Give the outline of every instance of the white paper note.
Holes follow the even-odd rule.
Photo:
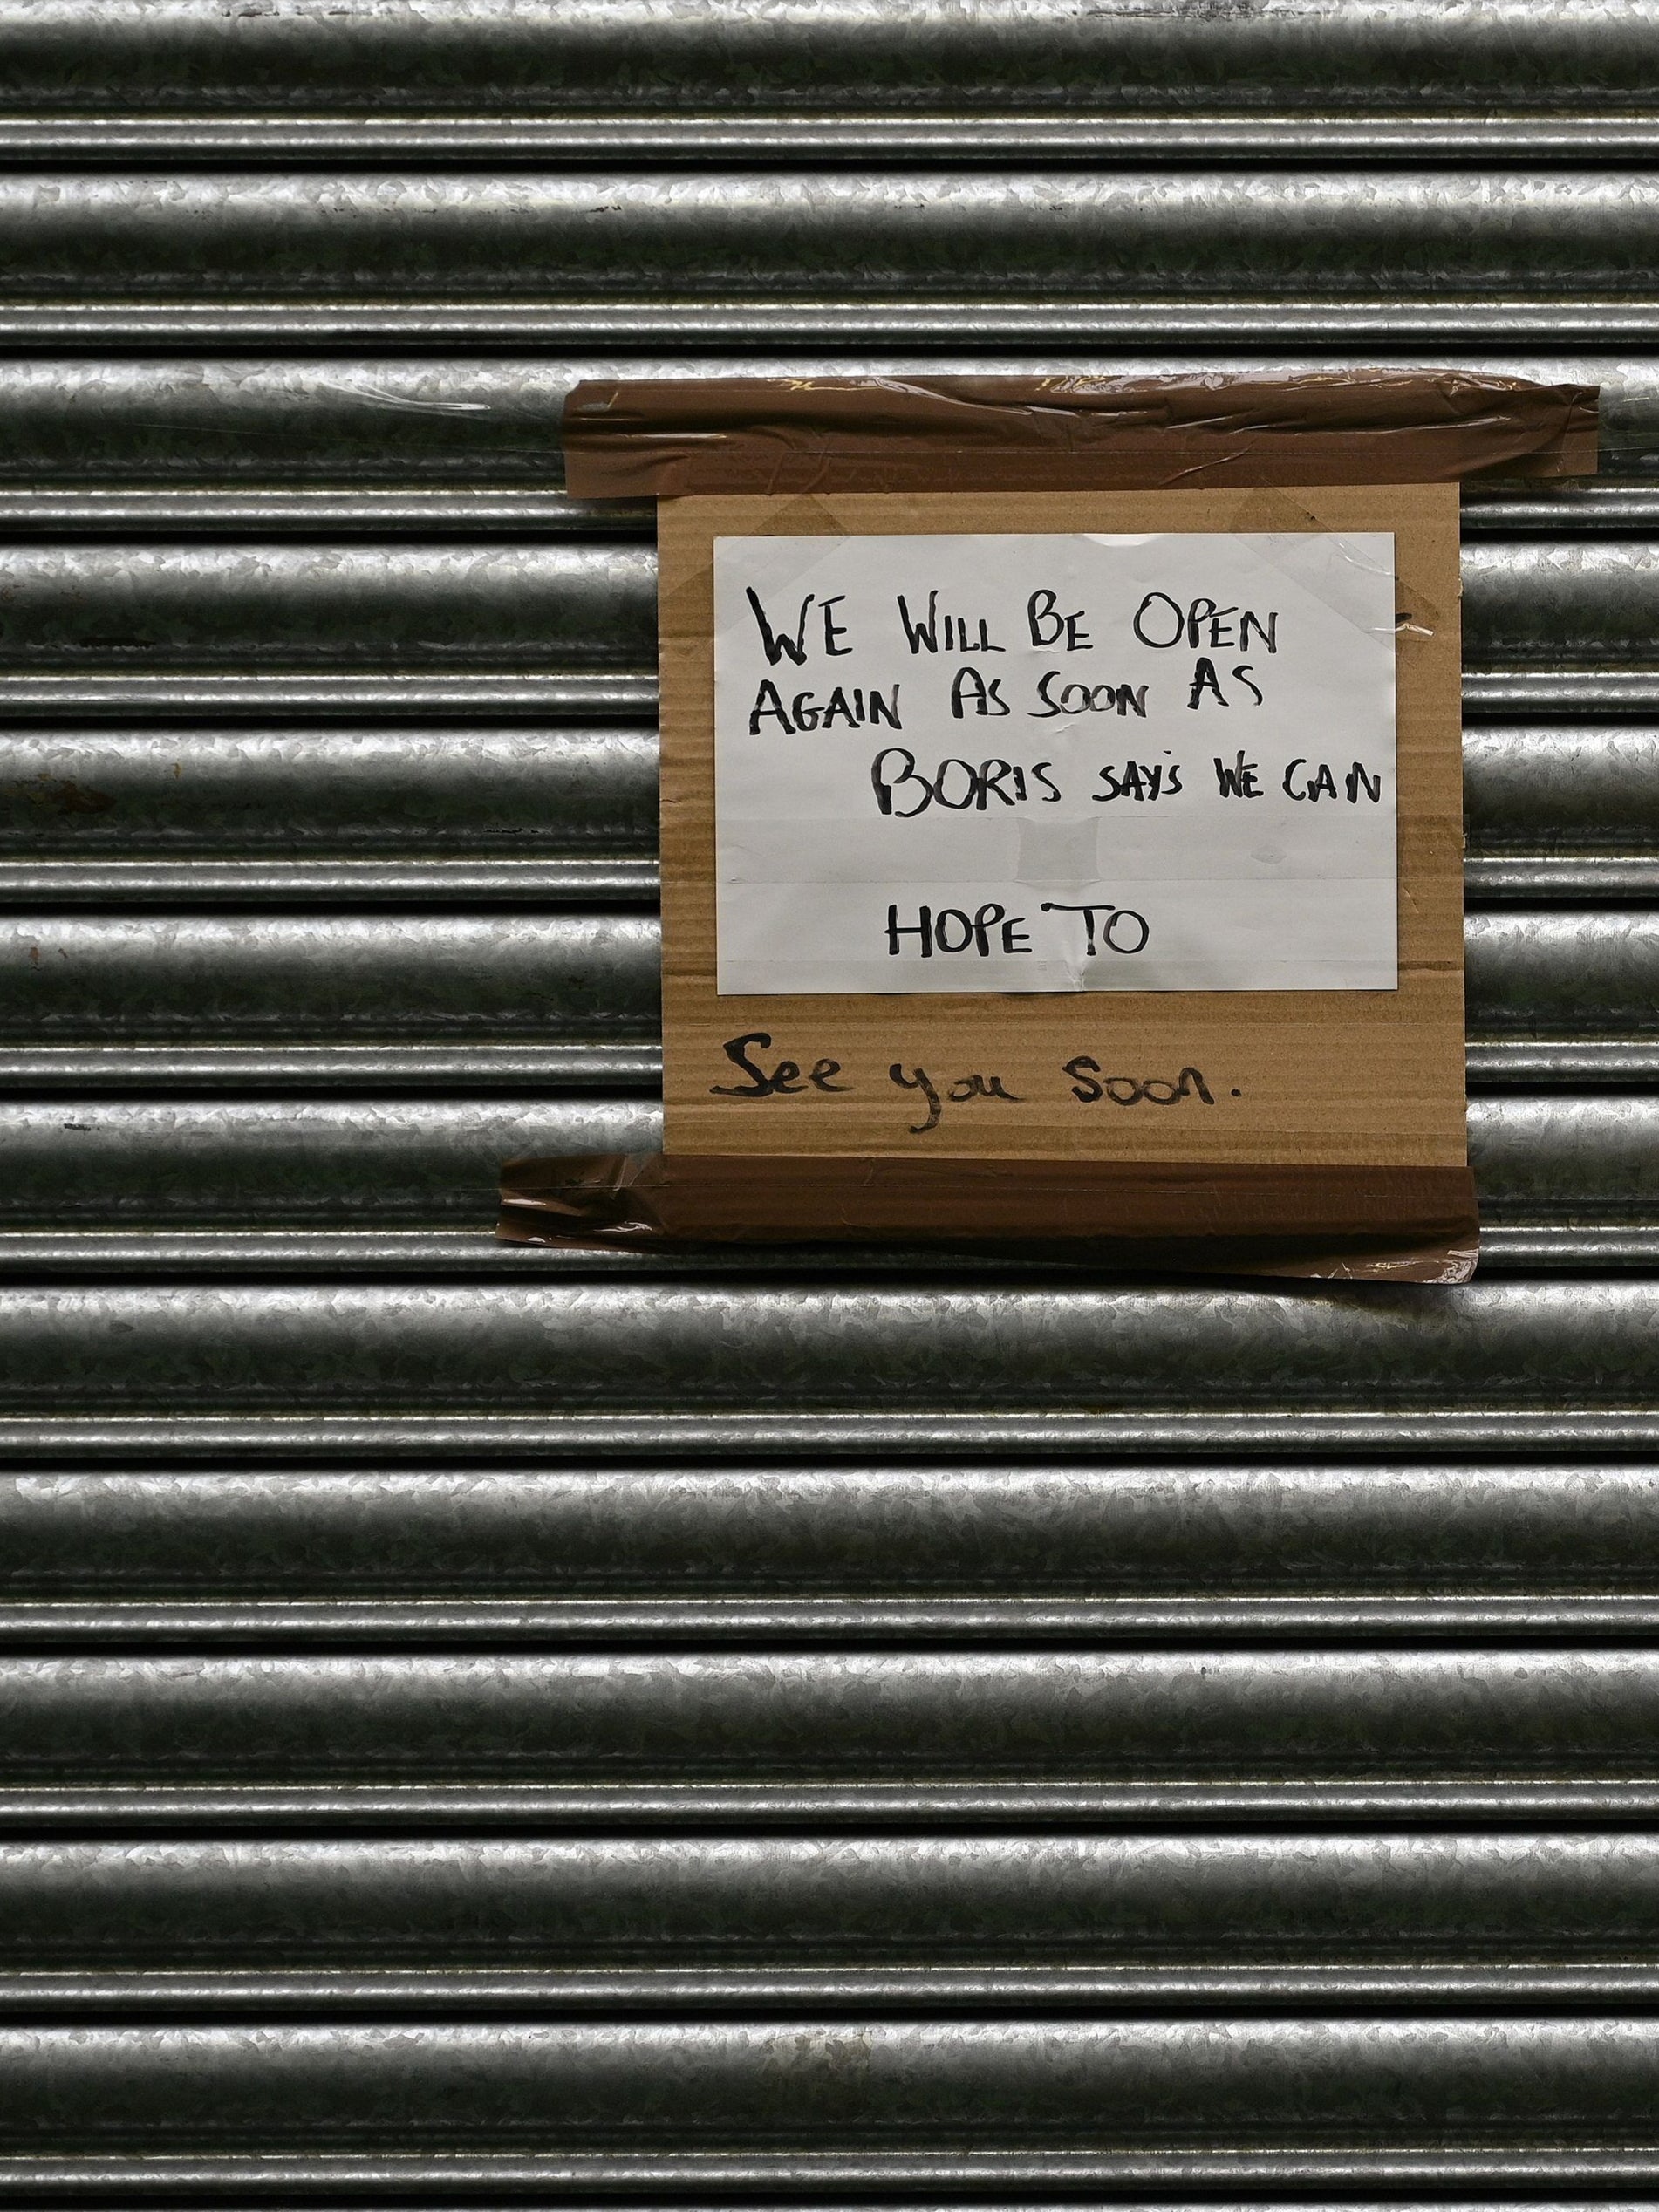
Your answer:
[[[1396,988],[1394,540],[1389,533],[885,536],[720,537],[714,547],[719,989],[725,993]]]

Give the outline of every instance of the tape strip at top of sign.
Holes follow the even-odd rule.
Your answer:
[[[1473,1268],[1476,1216],[1464,1132],[1458,481],[1472,475],[1565,477],[1594,468],[1596,392],[1488,377],[1374,372],[1299,378],[821,379],[581,386],[566,409],[569,486],[578,495],[660,499],[666,1148],[660,1156],[515,1164],[502,1232],[528,1239],[1019,1240],[1180,1267],[1451,1282]]]

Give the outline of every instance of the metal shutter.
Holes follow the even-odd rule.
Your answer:
[[[786,2203],[1630,2199],[1659,2182],[1659,5],[1620,0],[0,0],[0,2193],[39,2202]],[[1456,1293],[1121,1284],[1009,1260],[563,1258],[489,1241],[495,1165],[511,1151],[646,1144],[654,1132],[653,575],[648,513],[560,492],[561,397],[584,373],[1366,363],[1383,358],[1601,380],[1606,474],[1587,490],[1471,498],[1466,540],[1471,1128],[1489,1228],[1480,1279]]]

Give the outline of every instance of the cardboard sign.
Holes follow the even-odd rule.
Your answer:
[[[668,1153],[1007,1157],[1324,1166],[1452,1166],[1464,1162],[1458,490],[1451,484],[1174,492],[864,494],[670,499],[661,505],[666,1135]]]

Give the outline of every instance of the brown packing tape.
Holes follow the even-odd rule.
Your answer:
[[[1477,1261],[1478,1219],[1473,1178],[1467,1167],[1373,1168],[1223,1166],[1042,1159],[910,1159],[879,1157],[632,1154],[518,1159],[503,1168],[499,1236],[508,1241],[645,1249],[739,1244],[901,1242],[969,1249],[976,1246],[1120,1267],[1325,1279],[1454,1283],[1469,1280]]]
[[[563,418],[568,488],[577,496],[622,497],[843,491],[1088,490],[1453,481],[1475,475],[1566,477],[1592,474],[1597,467],[1597,386],[1550,386],[1484,373],[1370,371],[1256,379],[1198,375],[1153,379],[1075,376],[588,381],[571,393]]]

